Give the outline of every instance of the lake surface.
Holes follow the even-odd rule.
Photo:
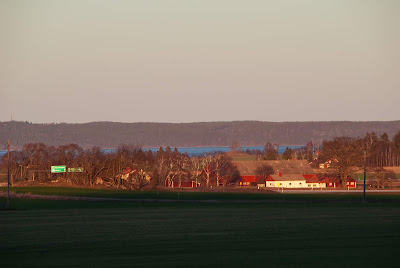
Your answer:
[[[207,154],[217,152],[227,152],[231,150],[230,147],[180,147],[176,149],[181,153],[187,153],[190,157],[195,156],[199,156],[203,154]],[[283,153],[286,149],[287,148],[293,148],[291,149],[300,148],[304,147],[302,146],[279,146],[278,149],[278,154],[283,154]],[[264,150],[264,146],[255,146],[253,147],[241,147],[241,150],[245,151],[248,150],[258,150],[262,151]],[[144,148],[144,150],[151,150],[152,152],[156,152],[160,149],[158,148]],[[172,150],[175,148],[171,148]]]
[[[191,157],[195,156],[199,156],[203,154],[206,154],[216,152],[227,152],[231,150],[230,147],[178,147],[177,150],[181,153],[186,153]],[[283,152],[287,149],[285,148],[290,148],[295,149],[305,147],[303,146],[279,146],[278,149],[278,154],[283,154]],[[241,147],[242,150],[245,151],[248,149],[251,150],[258,150],[263,151],[265,147],[261,146],[255,146],[251,147]],[[143,148],[143,150],[147,151],[149,150],[153,152],[157,152],[159,150],[159,146],[158,148]],[[7,154],[7,150],[0,150],[0,157],[6,154]],[[104,149],[104,151],[110,153],[115,151],[117,149]],[[174,150],[173,146],[171,149]]]

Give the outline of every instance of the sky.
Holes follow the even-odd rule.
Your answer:
[[[248,120],[271,121],[355,121],[400,120],[400,15],[400,0],[283,0],[275,1],[259,0],[148,0],[144,1],[104,0],[0,0],[0,121],[16,120],[37,123],[80,123],[98,121],[133,122],[171,122],[175,123]]]

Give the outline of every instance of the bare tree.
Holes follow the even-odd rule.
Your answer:
[[[204,169],[203,162],[201,157],[192,157],[191,160],[191,169],[193,174],[196,181],[196,184],[199,183],[199,178],[202,171]]]
[[[206,155],[201,158],[202,160],[202,166],[204,167],[202,173],[204,178],[206,182],[206,187],[210,187],[210,183],[212,178],[215,173],[215,172],[212,166],[213,160],[213,156],[209,154],[210,155]]]
[[[221,153],[216,153],[214,157],[212,165],[214,168],[216,179],[216,186],[223,185],[225,186],[229,181],[231,181],[235,174],[236,168],[235,168],[230,160],[225,154]]]
[[[360,167],[362,165],[363,157],[363,144],[361,139],[352,138],[348,137],[340,137],[330,141],[324,141],[322,153],[325,158],[332,160],[332,168],[337,171],[341,180],[342,188],[346,188],[347,179],[351,172],[355,170],[356,167]]]
[[[264,164],[264,165],[257,167],[255,171],[256,175],[260,176],[259,177],[259,182],[261,183],[265,183],[265,181],[267,178],[269,176],[275,173],[272,167],[268,165]]]
[[[103,172],[107,167],[104,154],[100,149],[99,147],[94,147],[90,149],[83,152],[81,156],[83,158],[81,159],[84,169],[84,173],[86,174],[86,178],[87,184],[91,185],[92,187],[97,176],[99,176],[101,172]]]

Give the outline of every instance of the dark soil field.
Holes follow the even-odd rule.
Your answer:
[[[362,193],[358,192],[347,191],[340,193],[328,194],[320,193],[317,191],[310,193],[288,193],[282,194],[281,191],[276,192],[264,190],[250,189],[226,189],[221,186],[221,191],[216,190],[212,191],[180,189],[175,189],[172,191],[165,190],[157,191],[138,191],[110,189],[102,189],[84,188],[29,186],[31,187],[10,187],[11,194],[41,195],[50,197],[55,200],[57,196],[72,197],[109,198],[133,200],[137,199],[144,200],[196,201],[196,200],[229,202],[254,201],[288,202],[292,201],[301,203],[308,202],[314,203],[327,202],[359,202],[363,198]],[[400,202],[400,194],[389,194],[383,191],[380,193],[367,193],[367,199],[371,202]],[[0,194],[5,195],[7,187],[0,187]]]
[[[400,242],[400,203],[398,197],[377,196],[373,202],[363,203],[342,196],[336,198],[341,202],[331,202],[318,196],[305,197],[304,202],[295,202],[289,198],[288,202],[259,203],[240,202],[210,203],[187,202],[183,203],[91,201],[51,200],[11,198],[11,210],[0,210],[0,257],[1,267],[208,267],[398,267],[398,250]],[[232,199],[243,200],[243,196],[230,197]],[[0,205],[5,203],[5,197],[0,197]],[[96,196],[102,196],[97,192]]]

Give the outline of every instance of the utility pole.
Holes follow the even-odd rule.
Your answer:
[[[9,190],[10,184],[10,154],[9,156],[10,152],[10,140],[8,140],[7,145],[8,155],[7,153],[8,172],[7,189],[7,200],[6,209],[9,209],[10,203],[10,194]]]
[[[364,181],[363,196],[363,202],[366,202],[366,150],[364,150]]]

